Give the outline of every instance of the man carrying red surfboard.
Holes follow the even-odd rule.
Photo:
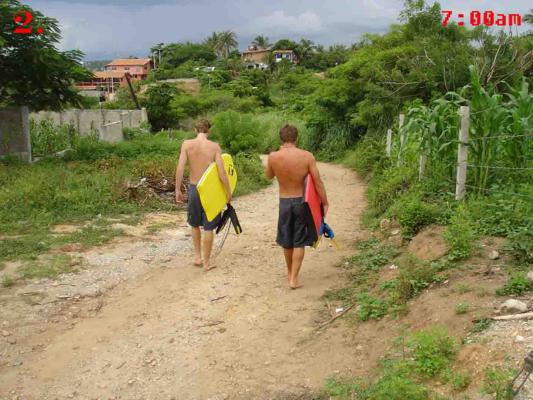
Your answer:
[[[299,149],[296,144],[298,135],[297,128],[287,124],[280,129],[280,137],[282,144],[279,151],[274,152],[269,155],[266,168],[266,175],[268,179],[277,178],[279,185],[280,204],[277,237],[277,242],[283,249],[288,271],[289,287],[294,290],[300,287],[298,276],[305,253],[305,247],[313,244],[316,239],[316,234],[310,233],[303,196],[306,176],[311,175],[318,195],[322,204],[325,216],[328,210],[329,205],[325,188],[320,176],[314,156],[309,152]]]
[[[221,147],[216,143],[208,140],[210,124],[208,120],[199,120],[195,126],[197,137],[183,142],[176,172],[176,202],[181,203],[185,201],[181,188],[185,167],[188,162],[190,171],[190,182],[188,194],[188,222],[192,229],[192,234],[195,256],[194,265],[199,267],[203,266],[206,271],[214,267],[210,266],[210,259],[214,238],[213,232],[220,223],[220,217],[216,217],[213,221],[208,221],[200,200],[196,185],[211,163],[216,162],[220,179],[226,189],[227,197],[227,203],[231,202],[232,193],[221,155]],[[200,226],[204,228],[203,244]]]

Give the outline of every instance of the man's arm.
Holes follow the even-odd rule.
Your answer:
[[[230,203],[232,196],[231,188],[229,182],[227,174],[224,167],[223,161],[221,155],[221,151],[220,146],[217,145],[216,149],[215,160],[216,161],[219,178],[223,184],[226,190],[227,196],[227,203]]]
[[[317,192],[320,197],[324,210],[324,215],[326,215],[329,209],[329,205],[325,188],[318,169],[316,161],[313,155],[310,155],[311,158],[310,161],[309,171],[314,181]]]
[[[275,175],[273,170],[271,166],[270,158],[270,154],[267,159],[266,167],[265,172],[267,179],[271,180],[272,179],[273,179]]]
[[[176,203],[183,203],[184,201],[183,193],[181,191],[181,186],[183,179],[185,168],[187,161],[187,157],[186,144],[187,143],[183,142],[176,171],[176,187],[175,191],[176,195]]]

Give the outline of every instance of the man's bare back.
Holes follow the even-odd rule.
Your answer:
[[[210,164],[216,160],[217,153],[220,153],[220,146],[216,143],[209,140],[203,135],[194,139],[186,140],[183,144],[183,148],[186,153],[189,164],[190,174],[189,172],[190,183],[197,184],[203,174]]]
[[[314,160],[313,154],[295,147],[286,147],[270,154],[268,162],[273,174],[277,178],[279,185],[279,194],[280,198],[289,198],[300,197],[303,195],[305,178],[310,171],[311,164]]]

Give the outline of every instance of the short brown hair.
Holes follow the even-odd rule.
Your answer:
[[[198,120],[195,126],[195,128],[198,133],[209,133],[209,130],[211,126],[210,122],[206,119],[202,119]]]
[[[281,141],[284,143],[288,142],[295,143],[297,139],[298,135],[298,131],[296,127],[292,125],[289,124],[285,124],[280,130],[279,134],[280,136]]]

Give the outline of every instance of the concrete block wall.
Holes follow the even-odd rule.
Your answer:
[[[51,112],[43,111],[36,113],[31,113],[30,117],[34,122],[38,123],[44,120],[49,120],[56,125],[63,124],[70,124],[78,131],[81,136],[84,136],[96,133],[101,135],[102,140],[110,136],[114,142],[119,135],[116,132],[118,128],[115,123],[120,122],[120,129],[127,128],[136,128],[140,127],[142,122],[148,121],[146,109],[141,110],[82,110],[74,109],[61,112]],[[112,128],[108,128],[102,129],[105,125],[114,124]],[[115,133],[109,135],[106,133],[110,130]],[[102,131],[106,132],[102,136]]]
[[[17,156],[26,161],[31,161],[31,141],[29,129],[29,121],[28,117],[29,113],[27,107],[14,107],[12,108],[0,109],[0,158],[9,155]]]

